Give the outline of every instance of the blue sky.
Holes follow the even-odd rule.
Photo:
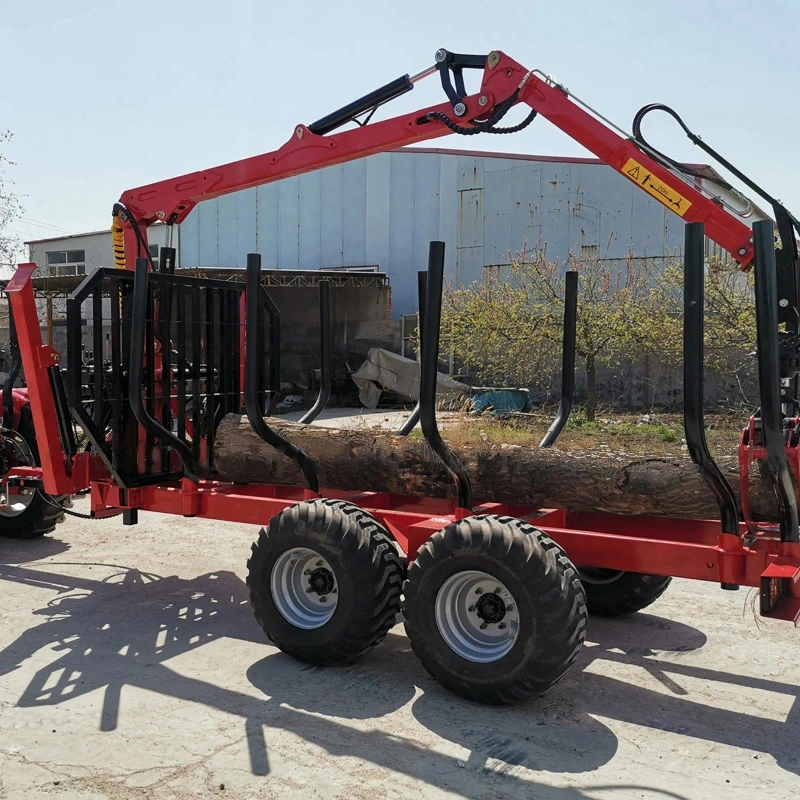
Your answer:
[[[656,100],[672,105],[703,138],[800,214],[800,196],[795,169],[799,122],[797,40],[800,29],[800,3],[795,0],[672,0],[627,0],[495,3],[484,0],[295,2],[228,0],[29,2],[3,0],[0,31],[4,59],[0,127],[15,133],[5,152],[17,164],[11,170],[26,213],[14,226],[24,240],[107,227],[112,204],[125,189],[275,149],[289,137],[296,122],[308,123],[399,75],[416,72],[432,63],[436,48],[477,54],[500,48],[525,66],[552,74],[578,96],[626,129],[639,106]],[[447,137],[435,146],[556,155],[586,155],[582,148],[542,119],[514,136]],[[646,127],[651,141],[672,156],[691,161],[706,160],[664,116]],[[435,76],[389,107],[393,115],[441,101],[441,89]]]

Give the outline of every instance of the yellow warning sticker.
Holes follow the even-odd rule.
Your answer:
[[[687,198],[652,174],[642,165],[630,157],[621,170],[625,175],[666,206],[682,217],[692,204]]]

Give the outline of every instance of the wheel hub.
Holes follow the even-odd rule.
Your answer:
[[[270,588],[273,601],[280,614],[295,627],[306,630],[311,630],[322,627],[330,620],[336,610],[338,598],[338,587],[335,574],[331,566],[321,554],[308,548],[291,548],[280,555],[273,566],[270,578]]]
[[[476,605],[476,612],[480,619],[489,624],[498,623],[502,621],[506,614],[506,607],[505,603],[498,594],[491,592],[481,596]]]
[[[438,629],[445,643],[457,654],[467,660],[480,663],[490,663],[498,660],[507,654],[515,644],[519,629],[519,613],[517,603],[505,585],[487,572],[468,570],[451,575],[442,585],[437,594],[435,602],[435,616]]]
[[[325,595],[330,594],[334,587],[334,577],[332,572],[328,569],[322,567],[318,567],[312,571],[308,579],[309,585],[313,592],[319,595]]]

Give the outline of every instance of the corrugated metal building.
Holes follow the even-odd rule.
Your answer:
[[[447,245],[447,277],[466,285],[480,278],[485,267],[507,263],[508,254],[519,251],[524,244],[546,246],[549,257],[563,259],[571,252],[578,256],[621,259],[631,252],[658,260],[681,252],[684,232],[683,220],[599,160],[406,148],[254,188],[199,204],[180,228],[181,267],[244,267],[248,252],[261,252],[265,268],[308,269],[374,266],[388,274],[393,292],[393,316],[416,312],[416,271],[425,268],[429,240],[442,239]]]

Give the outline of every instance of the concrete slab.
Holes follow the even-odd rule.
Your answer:
[[[649,611],[623,620],[591,620],[588,642],[576,667],[547,696],[513,709],[484,708],[458,699],[441,689],[418,664],[399,625],[384,643],[351,667],[319,670],[294,662],[267,643],[249,611],[243,578],[254,528],[142,514],[138,528],[123,528],[118,521],[67,520],[53,535],[31,542],[0,541],[0,797],[12,799],[237,798],[536,798],[542,800],[797,798],[800,794],[800,683],[797,631],[780,622],[757,626],[747,592],[726,593],[711,585],[677,581]],[[87,511],[87,500],[78,500],[76,510]]]
[[[410,414],[410,410],[379,410],[344,408],[325,408],[312,424],[324,427],[343,429],[347,428],[358,429],[379,428],[387,430],[396,430],[400,428]],[[290,421],[297,422],[307,411],[296,411],[283,414],[280,418]]]

